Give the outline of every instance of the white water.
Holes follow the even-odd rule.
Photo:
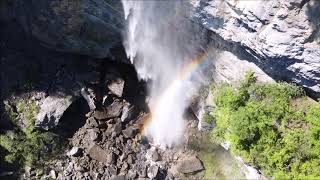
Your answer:
[[[195,55],[199,52],[201,40],[199,36],[200,32],[194,29],[190,20],[186,18],[190,11],[186,5],[185,1],[174,0],[174,1],[165,0],[160,1],[154,0],[142,1],[122,0],[127,23],[127,27],[123,42],[128,56],[135,67],[141,79],[152,79],[152,84],[150,88],[150,102],[149,106],[152,112],[152,120],[145,130],[145,134],[153,139],[153,143],[164,145],[172,145],[178,143],[183,134],[184,126],[183,114],[185,109],[188,104],[189,97],[194,93],[196,88],[195,81],[191,82],[190,80],[184,79],[176,80],[185,65],[189,63]]]

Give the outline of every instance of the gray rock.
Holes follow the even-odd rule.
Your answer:
[[[82,97],[86,100],[88,105],[90,109],[90,110],[94,110],[96,108],[94,100],[92,96],[87,90],[86,88],[82,88],[80,92],[81,92]]]
[[[127,169],[128,171],[129,166],[127,162],[124,162],[122,165],[121,169],[120,170],[120,174],[127,174]]]
[[[111,165],[107,167],[108,170],[111,175],[117,175],[117,167],[113,165]]]
[[[123,175],[115,175],[117,176],[113,176],[112,175],[111,180],[126,180],[126,177]]]
[[[130,153],[127,158],[127,160],[126,160],[129,165],[133,164],[134,162],[134,161],[133,157]]]
[[[114,131],[117,135],[121,133],[122,129],[122,124],[119,122],[115,124],[114,127]]]
[[[113,81],[107,86],[111,93],[119,97],[122,97],[124,87],[124,83],[125,83],[123,79],[119,78],[117,78],[117,79]]]
[[[147,174],[149,178],[153,179],[154,178],[158,175],[159,167],[155,165],[153,165],[149,167],[148,170]]]
[[[128,103],[126,104],[125,104],[122,110],[121,121],[123,122],[127,121],[126,122],[132,119],[136,112],[136,110],[134,106],[132,106]]]
[[[155,162],[160,160],[160,156],[157,150],[153,150],[151,156],[152,161],[154,161]]]
[[[86,0],[82,1],[56,0],[51,0],[40,3],[37,1],[12,1],[14,10],[14,16],[26,31],[45,46],[58,51],[69,52],[79,54],[87,55],[100,58],[106,57],[110,48],[121,41],[121,30],[123,26],[123,16],[121,2],[117,0],[100,0],[92,1]]]
[[[274,79],[279,80],[284,80],[296,83],[307,88],[317,96],[320,97],[320,81],[319,77],[320,69],[320,36],[319,19],[320,1],[313,0],[309,1],[299,0],[295,0],[283,1],[279,0],[267,1],[262,5],[260,1],[219,1],[196,0],[190,1],[194,9],[191,18],[196,22],[203,25],[203,27],[207,29],[213,45],[228,50],[244,62],[253,62]],[[235,75],[238,73],[229,71]]]
[[[133,170],[129,170],[126,177],[128,179],[135,179],[137,177],[137,173]]]
[[[107,115],[108,118],[112,118],[119,117],[121,115],[123,106],[123,102],[117,100],[115,101],[110,105],[106,107]]]
[[[98,130],[96,129],[90,129],[88,133],[89,133],[89,136],[92,141],[99,141],[101,138]]]
[[[110,164],[115,165],[116,163],[117,158],[116,160],[116,154],[112,152],[108,154],[107,159],[107,163]]]
[[[94,159],[98,161],[103,163],[107,163],[108,161],[108,157],[107,159],[108,155],[107,152],[104,150],[99,146],[95,144],[89,149],[89,156]]]
[[[75,157],[80,155],[81,153],[81,149],[78,147],[71,147],[73,148],[69,151],[67,153],[68,156],[75,156]]]
[[[194,173],[200,171],[204,170],[204,167],[202,163],[197,157],[193,156],[189,156],[178,160],[178,162],[176,166],[177,171],[184,174]]]
[[[98,123],[94,118],[95,117],[89,117],[87,120],[87,126],[90,128],[98,127],[99,124]]]
[[[138,170],[138,174],[139,178],[143,178],[147,176],[147,168],[144,166],[140,167]]]
[[[104,120],[108,118],[109,116],[108,117],[107,113],[105,109],[97,110],[97,108],[94,112],[94,118],[98,120]]]
[[[138,133],[138,129],[132,126],[127,127],[125,130],[122,130],[123,135],[127,138],[132,138]]]
[[[55,179],[57,178],[57,175],[55,171],[53,170],[51,170],[50,173],[50,178]]]
[[[44,99],[41,103],[40,108],[40,110],[36,118],[35,126],[39,128],[47,130],[56,127],[58,124],[60,119],[64,113],[72,103],[75,99],[70,96],[64,97],[58,97],[48,96],[48,97]]]

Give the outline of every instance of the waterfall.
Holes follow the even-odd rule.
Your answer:
[[[151,121],[145,129],[145,135],[153,139],[153,143],[164,145],[172,145],[178,143],[183,134],[184,126],[183,114],[190,98],[197,88],[194,82],[201,82],[197,76],[189,76],[198,64],[196,55],[200,52],[201,37],[199,37],[200,32],[194,26],[190,20],[186,18],[191,11],[188,6],[187,1],[151,0],[142,1],[122,0],[127,25],[123,43],[128,57],[135,67],[140,78],[146,80],[151,78],[152,82],[150,89],[150,99],[149,106],[151,110]]]

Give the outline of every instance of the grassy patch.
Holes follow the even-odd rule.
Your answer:
[[[216,127],[211,134],[220,141],[230,141],[232,145],[232,149],[234,153],[241,156],[257,167],[260,167],[265,175],[275,177],[276,179],[289,178],[313,178],[320,177],[320,104],[309,100],[302,89],[294,85],[286,83],[267,83],[261,84],[257,83],[253,73],[249,72],[238,88],[228,84],[224,84],[214,90],[215,97],[214,101],[217,106],[212,115],[216,120]]]

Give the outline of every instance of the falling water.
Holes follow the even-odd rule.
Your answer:
[[[199,32],[187,17],[190,12],[186,2],[177,0],[173,1],[166,0],[162,1],[153,0],[141,1],[122,0],[127,24],[126,34],[124,36],[124,44],[126,51],[128,57],[134,65],[140,78],[145,80],[149,79],[153,80],[150,89],[150,99],[149,106],[151,110],[151,121],[145,129],[145,135],[150,136],[155,144],[170,145],[178,143],[183,134],[184,126],[183,114],[189,99],[196,89],[195,82],[199,82],[196,76],[191,78],[184,73],[189,70],[190,65],[199,63],[193,60],[199,52],[201,40],[199,36]]]

